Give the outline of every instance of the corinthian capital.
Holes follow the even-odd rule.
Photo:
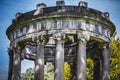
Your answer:
[[[33,37],[31,38],[33,42],[37,42],[35,43],[45,45],[48,41],[48,36],[46,31],[42,31],[40,35],[36,34],[38,35],[31,36]]]
[[[66,35],[62,33],[58,33],[54,35],[53,36],[56,41],[64,41],[66,37]]]
[[[102,49],[103,47],[103,50],[109,51],[111,54],[112,50],[112,47],[110,43],[104,43]]]
[[[80,32],[80,30],[77,34],[77,37],[79,41],[84,42],[85,42],[89,41],[90,37],[90,35],[89,34],[85,32]]]
[[[20,53],[21,52],[21,48],[19,44],[17,43],[15,43],[13,47],[13,50],[17,52],[18,53]]]
[[[38,39],[41,44],[44,45],[46,44],[48,40],[47,39],[47,35],[40,35]]]

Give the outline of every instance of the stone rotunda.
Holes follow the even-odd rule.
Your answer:
[[[87,2],[84,2],[80,1],[77,6],[75,5],[65,5],[65,3],[63,0],[60,0],[56,1],[56,6],[53,6],[47,7],[47,5],[43,3],[37,4],[36,9],[25,13],[19,13],[21,12],[16,13],[16,15],[15,19],[13,19],[12,23],[8,28],[6,32],[7,36],[10,41],[10,46],[8,50],[9,60],[9,67],[8,80],[20,80],[21,78],[21,60],[26,59],[34,61],[35,65],[35,69],[34,80],[44,80],[44,65],[48,62],[52,62],[55,67],[54,72],[55,70],[55,80],[64,80],[64,62],[68,62],[71,66],[71,75],[70,79],[73,80],[86,80],[86,58],[89,57],[94,61],[94,80],[110,80],[110,63],[109,56],[110,58],[111,49],[112,49],[110,44],[111,42],[111,38],[115,31],[115,27],[113,23],[110,21],[108,12],[101,12],[101,11],[90,8],[88,6]]]

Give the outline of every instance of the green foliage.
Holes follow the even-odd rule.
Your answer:
[[[54,80],[54,67],[52,63],[47,63],[47,65],[45,67],[44,80]]]
[[[117,39],[112,42],[112,46],[113,48],[112,53],[110,57],[111,65],[110,64],[111,71],[110,72],[111,80],[120,80],[120,41],[118,37]]]
[[[94,64],[92,59],[91,58],[87,58],[86,61],[86,70],[87,80],[93,80],[93,70]]]
[[[66,62],[65,61],[64,68],[64,80],[70,80],[70,74],[71,70],[70,65]]]
[[[120,80],[120,42],[119,38],[115,40],[112,42],[112,45],[113,48],[110,58],[111,63],[110,66],[111,71],[110,72],[111,80]],[[87,80],[93,80],[93,68],[94,64],[92,59],[88,58],[87,57],[86,64],[86,70]],[[45,72],[44,76],[45,74],[45,79],[43,80],[54,80],[54,65],[53,67],[52,63],[47,63],[47,65],[45,67]],[[34,80],[34,69],[30,68],[26,70],[26,73],[22,73],[21,76],[22,76],[21,80]],[[65,61],[64,68],[64,80],[70,80],[70,74],[71,70],[70,65],[66,62]]]
[[[21,76],[21,80],[34,80],[34,69],[30,68],[26,70],[26,73],[22,73]]]

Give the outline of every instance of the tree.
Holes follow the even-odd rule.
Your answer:
[[[65,61],[64,68],[64,80],[70,80],[70,74],[71,70],[70,65],[66,62]]]
[[[120,40],[118,37],[116,40],[112,41],[112,48],[113,48],[112,52],[110,56],[110,63],[111,61],[110,67],[111,71],[110,72],[111,80],[120,80]],[[92,59],[88,58],[86,60],[86,70],[87,80],[93,80],[93,68],[94,64]],[[47,63],[47,65],[45,67],[45,75],[44,73],[45,77],[45,80],[54,80],[54,67],[52,63]],[[22,76],[21,80],[34,80],[34,69],[30,68],[26,70],[26,73],[22,73],[21,76]],[[64,68],[64,80],[70,80],[70,71],[71,73],[70,65],[66,62],[65,61]]]
[[[52,63],[47,63],[47,65],[45,65],[45,71],[44,76],[44,80],[54,80],[54,65],[53,67]],[[22,73],[21,76],[21,80],[34,80],[34,68],[28,68],[25,73]]]
[[[87,77],[86,75],[87,79],[88,80],[93,80],[93,73],[94,63],[92,59],[91,58],[87,58],[86,61],[86,73]]]
[[[111,80],[120,80],[120,39],[118,38],[112,42],[112,45],[113,49],[110,57],[111,65],[110,64],[111,71],[110,72]]]
[[[30,68],[26,70],[26,72],[21,74],[21,80],[34,80],[34,69],[32,68]]]
[[[54,67],[52,63],[48,62],[46,66],[45,64],[45,71],[44,76],[44,80],[54,80]]]

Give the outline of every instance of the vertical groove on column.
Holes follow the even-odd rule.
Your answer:
[[[35,63],[35,80],[44,80],[44,46],[42,45],[40,44],[42,43],[38,44],[37,45],[37,51]]]
[[[8,51],[9,59],[9,69],[8,76],[8,80],[12,80],[12,76],[13,64],[13,51],[9,49]]]
[[[12,80],[20,80],[21,78],[21,54],[20,47],[18,47],[14,49],[13,63],[13,67],[12,76]]]
[[[81,41],[80,41],[78,45],[77,59],[77,80],[86,80],[86,43],[85,43]]]
[[[94,80],[100,80],[100,62],[99,58],[95,58],[94,61]]]
[[[106,47],[107,46],[104,46],[103,51],[103,69],[102,80],[110,80],[110,58],[109,60],[110,57],[111,49]]]
[[[64,80],[64,44],[63,43],[59,41],[58,43],[57,41],[56,47],[56,51],[55,64],[55,69],[56,67],[55,72],[55,80]]]

